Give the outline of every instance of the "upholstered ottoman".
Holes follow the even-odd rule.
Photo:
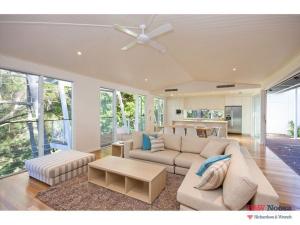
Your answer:
[[[76,176],[87,172],[88,168],[88,163],[95,160],[94,154],[86,153],[78,151],[72,150],[68,150],[66,151],[62,151],[52,154],[33,159],[25,161],[25,166],[29,173],[29,176],[37,179],[50,185],[51,186],[72,178]]]

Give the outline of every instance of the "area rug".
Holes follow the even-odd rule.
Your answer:
[[[283,137],[281,138],[275,137],[270,138],[268,137],[266,141],[266,144],[269,149],[273,152],[281,159],[293,170],[299,175],[300,175],[300,140],[298,139],[292,139]]]
[[[88,183],[86,174],[78,177],[77,177],[38,193],[36,197],[44,203],[55,210],[179,210],[179,204],[176,200],[177,191],[183,180],[184,176],[168,173],[167,178],[166,187],[152,204],[148,204],[139,200],[127,196],[98,186],[91,183]]]

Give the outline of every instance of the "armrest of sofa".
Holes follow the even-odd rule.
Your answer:
[[[129,153],[133,148],[133,140],[126,140],[128,141],[124,141],[124,158],[131,158],[129,157]]]

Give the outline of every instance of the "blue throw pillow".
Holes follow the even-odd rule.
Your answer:
[[[150,140],[149,135],[143,134],[143,150],[151,150],[151,144]]]
[[[144,133],[143,134],[143,150],[151,150],[151,142],[149,136],[151,136],[157,138],[158,135],[156,134],[152,134],[148,135]]]
[[[218,156],[214,156],[207,159],[202,163],[196,174],[199,176],[202,176],[204,173],[209,167],[210,166],[216,162],[219,161],[226,159],[231,157],[231,155],[216,155]]]

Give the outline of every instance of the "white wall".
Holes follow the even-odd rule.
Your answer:
[[[73,148],[82,151],[87,151],[85,152],[93,151],[100,148],[100,134],[99,119],[100,107],[99,92],[101,87],[116,89],[126,92],[145,95],[147,99],[147,112],[152,112],[153,103],[153,97],[149,92],[141,90],[115,83],[108,82],[96,79],[48,66],[34,63],[2,55],[0,55],[0,68],[20,71],[34,74],[47,76],[59,79],[63,79],[69,81],[73,81],[73,118],[72,122],[73,134]],[[146,129],[151,129],[151,121],[146,121]],[[146,118],[152,118],[152,115],[146,115]]]
[[[290,91],[278,94],[269,94],[267,97],[267,133],[282,134],[288,134],[287,129],[288,131],[288,122],[292,120],[293,121],[294,121],[295,113],[295,94],[294,89]],[[298,99],[300,99],[300,95],[298,92]],[[299,117],[298,120],[299,122]]]
[[[171,97],[167,99],[167,120],[168,124],[172,124],[172,120],[179,120],[184,118],[183,114],[179,115],[176,115],[176,109],[199,109],[203,108],[212,109],[223,109],[227,105],[242,105],[242,134],[252,134],[252,96],[230,96],[222,95],[220,96],[203,96],[181,97]]]

